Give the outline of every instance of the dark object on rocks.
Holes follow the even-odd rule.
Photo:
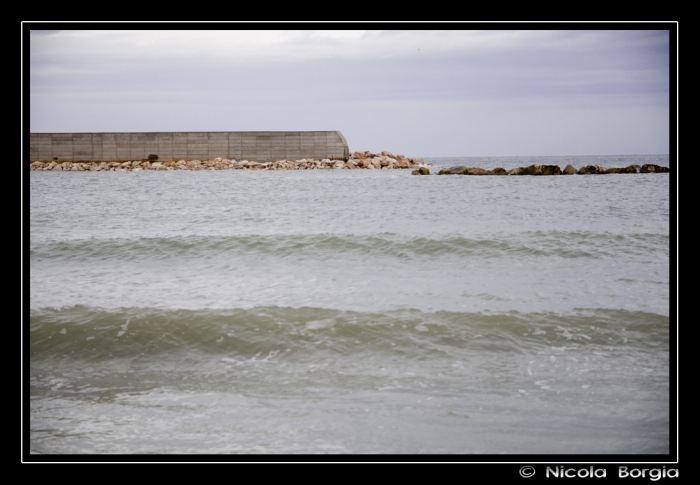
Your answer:
[[[662,167],[658,165],[654,164],[643,164],[639,171],[641,173],[659,173],[670,172],[669,168],[667,167]]]
[[[596,164],[592,165],[587,165],[579,169],[578,174],[603,174],[608,173],[606,168],[601,165]]]
[[[148,160],[158,160],[158,155],[156,154],[149,154],[148,156]]]
[[[420,167],[419,169],[415,170],[412,171],[412,175],[429,175],[430,173],[428,168],[426,167]]]
[[[507,175],[507,171],[503,168],[499,167],[497,168],[495,168],[490,172],[494,175]]]
[[[568,164],[562,173],[566,175],[571,175],[576,174],[576,169],[570,164]]]
[[[455,166],[451,167],[442,169],[438,172],[438,175],[451,174],[463,174],[466,169],[467,171],[467,167],[463,166]]]
[[[58,157],[53,157],[52,160],[57,161],[58,159]]]

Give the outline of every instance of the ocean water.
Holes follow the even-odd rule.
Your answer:
[[[231,171],[107,172],[29,172],[29,284],[28,337],[29,446],[32,453],[153,454],[667,454],[670,449],[670,351],[672,331],[670,281],[670,173],[555,176],[412,176],[409,170]],[[451,165],[512,168],[537,163],[580,166],[597,162],[607,167],[649,163],[669,166],[668,155],[576,157],[424,158],[434,172]]]

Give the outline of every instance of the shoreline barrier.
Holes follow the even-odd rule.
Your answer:
[[[243,131],[225,132],[164,132],[106,133],[30,133],[29,159],[33,161],[88,162],[122,162],[140,160],[208,160],[219,158],[242,160],[246,159],[264,162],[275,160],[312,158],[316,159],[347,160],[349,155],[348,143],[340,131]]]

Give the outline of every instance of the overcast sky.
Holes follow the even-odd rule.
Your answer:
[[[101,132],[341,130],[351,150],[389,151],[412,157],[655,154],[669,154],[669,102],[669,67],[669,32],[661,30],[558,31],[554,30],[324,31],[178,30],[168,31],[88,30],[78,31],[32,30],[29,40],[30,80],[30,131],[35,132]],[[647,24],[650,29],[664,25]]]

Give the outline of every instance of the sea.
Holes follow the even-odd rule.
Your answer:
[[[675,446],[675,370],[676,300],[671,278],[672,258],[672,187],[677,174],[669,173],[550,176],[413,176],[409,170],[54,172],[28,170],[28,230],[23,345],[28,450],[32,454],[65,455],[450,455],[454,456],[590,454],[665,455]],[[452,165],[506,169],[534,164],[627,166],[651,163],[669,167],[669,155],[505,157],[423,157],[432,174]]]

